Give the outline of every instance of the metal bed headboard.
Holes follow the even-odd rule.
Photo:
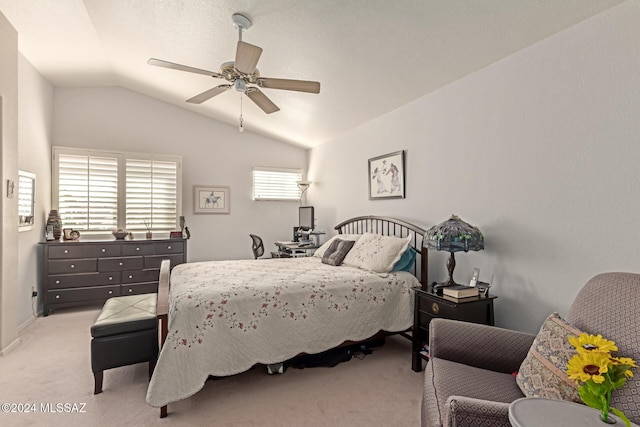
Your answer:
[[[349,219],[333,227],[341,234],[356,234],[373,233],[388,236],[405,237],[411,235],[410,245],[416,250],[417,254],[411,271],[420,281],[423,286],[427,287],[428,258],[427,249],[423,247],[423,243],[424,235],[426,231],[422,228],[404,221],[389,217],[373,216],[362,216]]]

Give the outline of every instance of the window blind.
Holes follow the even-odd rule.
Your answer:
[[[253,169],[253,200],[300,200],[301,192],[297,184],[302,178],[302,170],[286,169],[262,168],[257,167]]]
[[[89,231],[106,231],[117,227],[118,187],[118,158],[82,155],[58,154],[58,210],[65,228],[71,228]]]
[[[170,231],[175,229],[177,217],[177,163],[173,162],[137,159],[126,159],[126,229],[134,231],[151,229],[155,231]]]

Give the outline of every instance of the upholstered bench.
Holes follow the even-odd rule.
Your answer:
[[[158,320],[156,314],[156,308],[157,294],[143,294],[110,298],[106,302],[99,316],[91,328],[91,362],[95,385],[94,394],[102,393],[103,370],[149,361],[149,376],[151,377],[158,355]]]

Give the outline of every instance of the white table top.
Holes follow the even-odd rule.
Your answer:
[[[600,420],[600,415],[599,411],[582,404],[566,401],[552,399],[538,398],[521,398],[511,403],[509,407],[509,420],[514,427],[543,427],[547,426],[560,427],[590,426],[599,427],[603,427],[607,425]],[[614,416],[617,420],[616,426],[625,426],[623,421]],[[631,423],[631,426],[639,427],[635,424]]]

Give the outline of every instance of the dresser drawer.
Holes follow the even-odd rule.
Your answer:
[[[121,244],[113,244],[104,244],[96,245],[95,248],[97,257],[111,257],[123,255],[122,254]]]
[[[172,269],[176,265],[180,264],[184,262],[184,257],[183,253],[178,255],[162,255],[144,256],[144,269],[159,269],[161,264],[162,260],[169,259],[171,267]]]
[[[150,269],[148,270],[131,270],[122,272],[122,284],[145,282],[151,282],[159,280],[159,269]]]
[[[59,245],[49,247],[49,259],[60,259],[83,258],[90,258],[96,256],[95,246],[79,244],[77,243],[67,243],[69,244]]]
[[[135,242],[137,243],[128,243],[124,245],[122,249],[123,255],[127,256],[150,255],[154,253],[154,247],[152,243],[147,243],[139,242],[141,243]]]
[[[106,285],[115,285],[121,283],[119,272],[108,272],[104,273],[94,273],[62,275],[52,275],[47,278],[47,284],[49,289],[57,289],[81,287],[86,287]]]
[[[120,288],[119,284],[114,286],[103,286],[84,288],[61,290],[50,290],[47,295],[49,304],[84,301],[97,300],[105,300],[112,297],[120,296]]]
[[[129,295],[133,295],[149,293],[157,293],[158,287],[158,281],[154,282],[144,283],[139,284],[122,285],[121,290],[121,296]]]
[[[140,257],[119,257],[100,259],[98,261],[98,269],[100,272],[117,271],[139,269],[143,268],[143,259],[140,255]]]
[[[180,240],[176,240],[175,242],[157,242],[153,243],[154,250],[154,254],[158,255],[163,254],[182,254],[184,251],[184,242]]]
[[[48,261],[48,270],[49,274],[79,273],[96,272],[97,270],[97,260],[94,258],[90,258],[86,259],[55,260]]]

